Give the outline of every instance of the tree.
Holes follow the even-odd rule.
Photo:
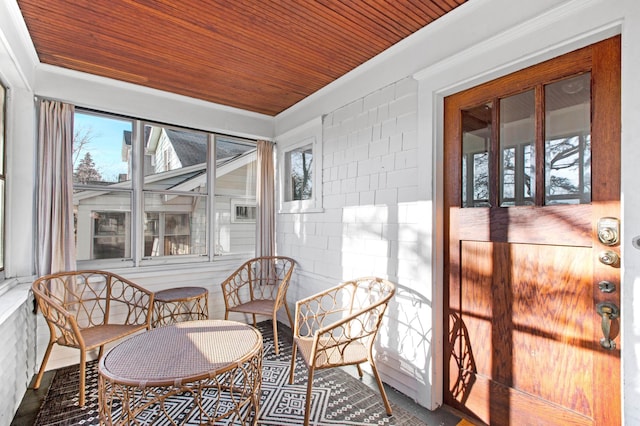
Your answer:
[[[79,126],[74,129],[73,145],[72,152],[72,160],[74,168],[76,168],[82,151],[90,144],[93,138],[92,129]]]
[[[292,152],[292,166],[291,175],[293,190],[293,200],[306,200],[311,198],[312,192],[312,174],[313,154],[311,148],[306,148],[303,150],[295,152],[295,157]]]
[[[90,152],[86,152],[85,156],[80,161],[78,165],[74,174],[74,179],[77,183],[86,184],[100,182],[102,179],[100,172],[96,169],[95,164],[91,156]]]

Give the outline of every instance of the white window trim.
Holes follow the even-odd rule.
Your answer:
[[[305,213],[322,212],[322,122],[322,118],[318,117],[279,136],[276,140],[277,147],[278,193],[278,213]],[[312,144],[313,159],[312,198],[307,200],[300,200],[286,201],[284,197],[285,192],[286,164],[285,158],[287,153],[293,150],[309,145]]]

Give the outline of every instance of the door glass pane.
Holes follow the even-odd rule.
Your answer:
[[[590,143],[591,113],[590,72],[582,75],[570,78],[545,86],[545,204],[586,204],[591,202],[591,158]]]
[[[492,102],[468,109],[462,111],[462,207],[489,207],[489,148],[491,144]]]
[[[499,100],[500,101],[500,206],[511,206],[530,205],[534,203],[535,173],[534,144],[535,138],[535,92],[532,90]]]

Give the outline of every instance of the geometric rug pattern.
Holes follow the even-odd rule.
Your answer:
[[[311,416],[311,424],[319,426],[350,425],[396,425],[427,426],[424,422],[392,403],[393,415],[387,416],[382,400],[377,389],[373,389],[340,368],[317,370],[314,377]],[[260,409],[258,416],[258,425],[283,426],[301,425],[303,421],[306,392],[307,370],[301,358],[297,363],[294,384],[288,385],[291,354],[291,337],[289,328],[279,324],[280,354],[274,353],[272,328],[270,320],[257,324],[262,334],[264,347]],[[84,408],[78,406],[78,365],[70,366],[56,370],[50,387],[36,419],[35,426],[94,425],[99,425],[98,410],[98,383],[97,361],[87,362],[86,399]],[[176,395],[167,401],[172,408],[171,417],[179,421],[181,425],[198,424],[192,420],[179,417],[182,411],[187,412],[190,406],[191,397]],[[142,426],[148,424],[142,415],[137,419]],[[215,424],[236,424],[220,422]]]

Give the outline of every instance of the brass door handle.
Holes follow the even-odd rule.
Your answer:
[[[604,302],[596,305],[597,313],[601,316],[602,320],[601,325],[604,337],[600,341],[601,346],[606,349],[613,350],[617,347],[615,341],[610,338],[611,324],[612,320],[618,318],[620,313],[619,308],[615,304],[608,302]]]

